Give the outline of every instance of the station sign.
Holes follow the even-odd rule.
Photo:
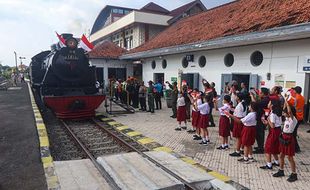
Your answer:
[[[303,67],[303,71],[310,71],[310,66],[308,67]]]

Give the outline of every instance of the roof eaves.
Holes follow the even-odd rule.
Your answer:
[[[280,27],[275,28],[266,30],[261,32],[254,32],[240,35],[236,35],[219,38],[205,41],[197,42],[175,46],[161,48],[150,50],[134,53],[121,55],[119,59],[134,59],[154,57],[158,56],[176,54],[188,52],[206,50],[224,48],[239,46],[258,44],[277,41],[293,40],[297,39],[310,38],[310,23],[304,23],[302,24],[298,24]]]

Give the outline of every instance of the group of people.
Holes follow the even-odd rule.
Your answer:
[[[156,110],[162,109],[162,104],[161,99],[163,96],[163,92],[164,86],[161,80],[158,80],[155,84],[152,80],[148,82],[148,87],[144,85],[144,81],[140,81],[132,77],[128,77],[127,80],[120,80],[110,79],[110,89],[111,89],[110,93],[111,97],[115,98],[116,101],[120,101],[123,104],[129,105],[135,108],[139,108],[140,103],[140,110],[149,112],[154,113],[156,104]],[[147,104],[145,103],[147,99]]]
[[[12,82],[13,86],[17,86],[17,82],[20,81],[22,83],[26,82],[25,81],[24,74],[23,73],[19,73],[19,74],[15,72],[12,72],[11,77]]]
[[[178,124],[175,130],[179,131],[187,128],[188,116],[187,107],[188,101],[192,109],[191,113],[192,119],[192,128],[187,132],[196,132],[193,136],[193,140],[202,140],[199,144],[206,145],[210,143],[208,128],[213,121],[212,110],[215,109],[219,111],[220,117],[218,125],[221,144],[217,149],[220,150],[225,150],[229,148],[228,138],[232,136],[235,138],[235,151],[229,154],[231,157],[242,157],[237,160],[247,164],[255,162],[253,155],[255,153],[265,153],[266,165],[259,167],[262,169],[269,170],[276,166],[280,167],[278,172],[272,175],[275,177],[280,177],[284,176],[284,157],[288,158],[292,172],[287,180],[292,182],[297,180],[296,168],[294,158],[295,152],[301,151],[297,139],[297,130],[303,119],[304,98],[301,94],[302,88],[298,86],[291,89],[282,96],[282,87],[276,86],[270,90],[266,88],[262,88],[259,90],[252,88],[248,91],[244,82],[240,86],[234,81],[227,85],[223,91],[222,100],[222,105],[218,106],[220,102],[214,89],[215,85],[203,80],[204,91],[201,92],[196,89],[189,91],[186,84],[178,95],[176,116]],[[168,85],[177,93],[176,85]],[[254,152],[253,147],[255,140],[258,146]],[[265,141],[265,130],[268,129],[267,139]]]

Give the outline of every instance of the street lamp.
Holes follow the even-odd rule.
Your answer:
[[[18,71],[17,64],[17,54],[14,50],[15,59],[16,67],[16,73]]]

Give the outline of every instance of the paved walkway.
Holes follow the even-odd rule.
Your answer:
[[[9,88],[7,91],[0,91],[0,111],[1,115],[0,132],[0,190],[19,190],[21,189],[26,190],[45,189],[47,188],[42,164],[40,158],[40,153],[38,137],[36,127],[27,85],[26,83],[20,84],[19,82],[18,87]]]
[[[162,110],[155,110],[154,114],[143,112],[138,112],[134,114],[122,115],[116,115],[113,119],[151,138],[155,139],[158,143],[171,148],[176,152],[191,157],[202,165],[219,172],[228,176],[233,180],[251,189],[255,190],[262,189],[266,190],[295,189],[302,190],[300,189],[309,190],[310,174],[310,149],[310,134],[305,132],[308,128],[305,126],[300,127],[300,144],[302,151],[301,153],[296,155],[296,160],[298,176],[299,180],[293,183],[290,183],[286,181],[289,169],[287,161],[285,171],[286,177],[280,179],[272,177],[272,174],[276,172],[278,168],[274,168],[273,171],[264,171],[258,167],[265,164],[265,163],[263,154],[255,155],[256,163],[248,164],[239,163],[236,158],[227,155],[234,150],[232,149],[224,151],[215,149],[220,145],[220,141],[218,137],[218,127],[213,128],[209,128],[211,144],[206,147],[198,144],[198,142],[192,140],[192,135],[184,131],[179,132],[174,130],[177,125],[176,120],[169,117],[171,114],[171,110],[164,106]],[[230,146],[233,147],[234,140],[230,140]],[[103,111],[103,106],[98,110]],[[217,123],[218,117],[215,117]]]

